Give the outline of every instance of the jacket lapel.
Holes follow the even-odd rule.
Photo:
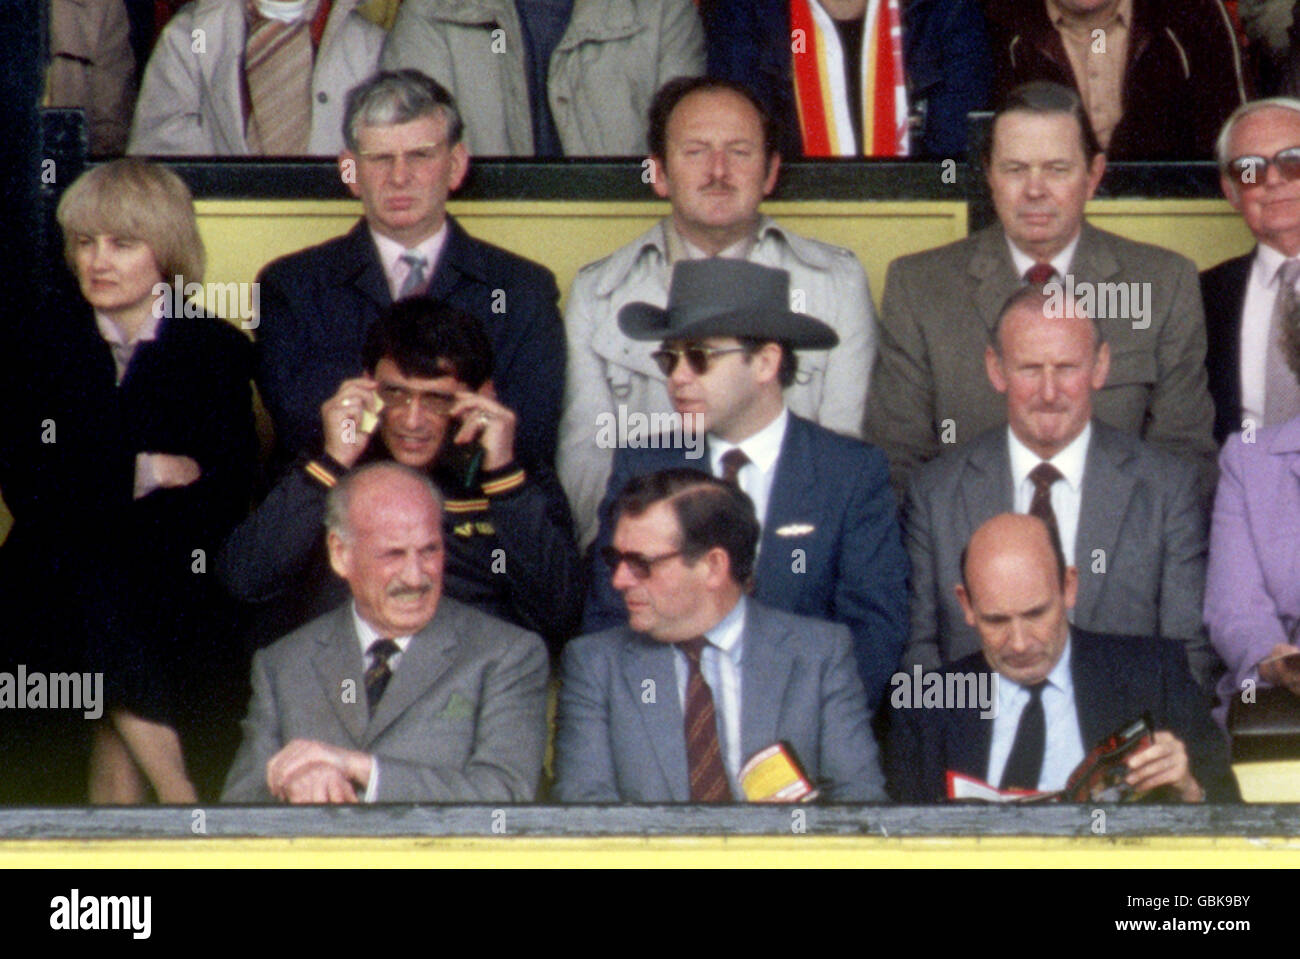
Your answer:
[[[949,710],[952,726],[946,737],[950,751],[947,768],[974,776],[982,780],[987,780],[991,749],[993,720],[981,718],[978,706]],[[985,683],[990,681],[978,678],[992,672],[981,652],[970,656],[967,662],[960,662],[949,669],[976,673],[978,683]]]
[[[741,765],[756,753],[777,741],[786,688],[795,666],[794,660],[787,650],[784,635],[774,629],[760,604],[749,602],[746,606],[742,660],[741,719]]]
[[[1102,549],[1109,558],[1117,556],[1120,533],[1136,481],[1123,467],[1129,456],[1105,441],[1106,427],[1094,421],[1086,457],[1073,563],[1081,570],[1089,570],[1094,549]],[[1085,623],[1093,620],[1107,577],[1084,574],[1079,576],[1079,587],[1074,616]]]
[[[1103,738],[1137,716],[1124,715],[1132,699],[1128,694],[1128,678],[1121,673],[1107,671],[1104,663],[1092,653],[1087,634],[1071,627],[1071,667],[1076,707],[1085,754]],[[1104,689],[1106,695],[1098,695]]]
[[[644,726],[651,752],[674,803],[690,801],[689,776],[685,745],[683,708],[678,693],[672,647],[632,634],[625,644],[622,659],[622,672],[633,707]],[[654,683],[656,701],[653,705],[643,701],[646,679]]]
[[[990,335],[995,327],[997,318],[1006,300],[1018,285],[1019,279],[1010,256],[1005,235],[999,226],[978,233],[977,245],[968,265],[968,273],[975,282],[975,302],[978,313]]]
[[[427,692],[453,664],[455,653],[458,617],[449,603],[440,603],[434,619],[413,637],[365,729],[365,743],[370,744]]]
[[[363,676],[364,665],[352,621],[351,604],[346,602],[337,612],[328,629],[319,636],[312,660],[313,669],[329,704],[356,747],[360,747],[364,744],[367,713]],[[350,681],[355,694],[351,702],[344,701],[343,686],[344,681]]]
[[[482,278],[481,267],[469,236],[451,216],[446,217],[448,233],[445,245],[425,294],[430,299],[445,300],[459,284],[463,275]]]
[[[990,517],[1011,510],[1014,504],[1014,495],[1005,427],[997,427],[995,436],[990,436],[988,441],[977,439],[972,441],[972,448],[959,489],[964,509],[956,513],[966,517],[966,528],[961,531],[963,542],[977,528]]]
[[[788,543],[777,539],[774,531],[808,519],[810,504],[819,502],[814,489],[818,472],[818,465],[812,444],[809,425],[799,417],[790,414],[776,467],[766,516],[763,520],[760,541],[760,553],[756,570],[756,580],[771,585],[787,582],[789,567],[789,554],[780,548]],[[814,530],[809,536],[789,539],[789,545],[805,546],[816,538],[820,531]]]
[[[366,222],[363,218],[348,234],[346,244],[340,252],[342,261],[339,272],[345,284],[353,287],[380,310],[390,305],[392,300],[387,280],[378,253]]]

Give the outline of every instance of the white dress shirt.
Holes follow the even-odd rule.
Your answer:
[[[1240,361],[1242,415],[1258,424],[1264,423],[1267,355],[1273,310],[1278,292],[1278,271],[1287,258],[1280,251],[1261,243],[1257,249],[1248,278],[1241,322]]]
[[[701,655],[701,673],[711,692],[718,724],[721,751],[733,797],[739,798],[743,796],[739,788],[738,773],[743,763],[741,736],[741,663],[743,654],[746,601],[744,596],[721,621],[704,634],[709,643]],[[684,652],[674,646],[674,662],[679,700],[684,714],[690,665]]]
[[[1058,469],[1064,478],[1054,483],[1050,492],[1052,508],[1056,517],[1062,548],[1067,564],[1077,565],[1076,542],[1088,445],[1091,435],[1091,423],[1088,423],[1078,437],[1049,460],[1044,461],[1022,443],[1008,426],[1008,441],[1014,494],[1013,511],[1019,513],[1028,513],[1034,494],[1034,484],[1029,478],[1029,473],[1042,462],[1047,462]]]
[[[1046,679],[1046,686],[1041,695],[1045,724],[1045,748],[1038,789],[1042,791],[1056,791],[1064,788],[1070,774],[1085,756],[1077,710],[1070,666],[1071,639],[1067,639],[1062,655]],[[994,723],[988,770],[986,781],[995,786],[1000,782],[1012,749],[1022,713],[1031,698],[1027,688],[999,674],[997,683],[998,711]]]
[[[1073,240],[1054,257],[1050,260],[1050,264],[1056,272],[1059,279],[1063,279],[1067,274],[1081,235],[1081,231]],[[1008,235],[1007,242],[1012,261],[1018,276],[1022,278],[1029,269],[1037,263],[1037,259],[1022,251],[1014,244]]]
[[[354,600],[351,605],[355,634],[360,646],[363,668],[363,674],[373,663],[368,651],[371,644],[382,637],[372,626],[361,617]],[[371,754],[371,776],[361,801],[368,803],[374,802],[378,791],[380,772],[377,756]],[[399,648],[398,652],[389,657],[388,664],[391,672],[395,672],[413,636],[392,637]],[[359,693],[364,694],[364,687]]]
[[[760,527],[764,524],[776,468],[788,425],[789,410],[783,407],[779,415],[769,425],[737,444],[729,443],[711,434],[708,436],[711,472],[720,478],[723,472],[722,457],[732,449],[740,448],[750,460],[737,472],[737,482],[741,490],[747,494],[753,502]]]
[[[426,280],[434,275],[441,254],[446,242],[448,231],[446,219],[437,232],[414,248],[408,248],[393,240],[371,229],[371,235],[375,243],[388,284],[392,298],[396,300],[401,289],[411,271],[411,266],[401,259],[405,253],[412,252],[422,256],[425,262],[425,276]]]

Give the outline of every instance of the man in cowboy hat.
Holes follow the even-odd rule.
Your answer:
[[[795,380],[799,360],[795,349],[828,350],[838,342],[834,331],[818,319],[789,311],[789,274],[741,260],[718,259],[681,262],[674,267],[666,310],[643,302],[628,304],[619,313],[620,330],[634,340],[661,342],[653,357],[665,375],[673,406],[681,421],[674,430],[643,439],[634,432],[619,436],[595,545],[598,550],[612,543],[614,500],[630,478],[670,467],[691,466],[735,484],[753,500],[762,531],[753,585],[754,598],[778,609],[842,623],[853,633],[855,658],[870,706],[875,706],[899,660],[907,632],[907,558],[901,541],[885,456],[877,449],[842,436],[788,411],[782,391]],[[626,622],[628,610],[601,569],[593,577],[583,626],[589,632]]]

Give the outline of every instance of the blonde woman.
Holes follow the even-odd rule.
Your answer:
[[[59,507],[80,517],[76,542],[46,548],[48,560],[59,564],[74,630],[80,626],[89,668],[103,672],[107,707],[91,733],[90,801],[127,804],[147,800],[150,790],[161,803],[188,803],[197,798],[182,752],[178,720],[201,720],[209,704],[194,692],[197,679],[214,679],[204,643],[221,642],[220,601],[205,566],[221,539],[247,508],[256,447],[250,392],[251,352],[247,338],[227,322],[208,316],[172,315],[183,298],[172,294],[172,285],[202,282],[204,255],[189,190],[173,172],[142,160],[124,159],[91,169],[69,186],[57,209],[65,251],[84,302],[58,318],[53,340],[59,351],[41,401],[59,415],[63,450],[52,478],[65,497]]]

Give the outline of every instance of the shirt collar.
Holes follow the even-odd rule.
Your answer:
[[[133,347],[142,342],[155,340],[161,323],[161,317],[155,316],[151,311],[149,316],[137,331],[135,337],[128,341],[124,336],[120,328],[106,315],[97,310],[93,313],[101,337],[112,347]]]
[[[1045,679],[1046,685],[1066,693],[1072,692],[1072,676],[1070,667],[1071,647],[1072,640],[1067,629],[1067,638],[1060,657]],[[998,673],[998,694],[999,716],[1003,713],[1023,690],[1028,688]]]
[[[710,459],[715,468],[725,453],[735,448],[741,449],[753,464],[764,474],[770,472],[774,467],[779,456],[789,421],[789,410],[783,405],[781,411],[773,421],[754,434],[739,443],[733,444],[709,434]]]
[[[382,636],[361,616],[354,600],[350,603],[356,638],[360,644],[363,666],[371,644]],[[411,634],[392,638],[397,644],[401,653],[405,652],[412,638]]]
[[[1074,493],[1081,491],[1086,461],[1087,449],[1091,434],[1091,421],[1077,437],[1050,459],[1045,461],[1021,442],[1010,427],[1007,428],[1013,486],[1016,490],[1025,482],[1032,470],[1042,462],[1048,462],[1059,470]]]
[[[1254,261],[1253,268],[1256,272],[1257,281],[1267,288],[1276,289],[1278,278],[1278,271],[1288,258],[1279,250],[1261,242],[1258,246]]]
[[[408,248],[394,240],[377,232],[371,226],[370,231],[386,275],[390,277],[394,275],[403,254],[411,250],[424,257],[426,264],[426,276],[432,276],[448,234],[447,219],[444,218],[442,225],[437,232],[414,247]]]
[[[1079,233],[1049,262],[1058,275],[1063,278],[1068,272],[1082,233],[1082,226]],[[1004,231],[1005,237],[1017,276],[1023,278],[1026,272],[1038,262],[1035,258],[1021,250]]]
[[[735,662],[739,663],[743,649],[743,637],[747,602],[743,594],[733,608],[711,629],[705,632],[705,638]]]

